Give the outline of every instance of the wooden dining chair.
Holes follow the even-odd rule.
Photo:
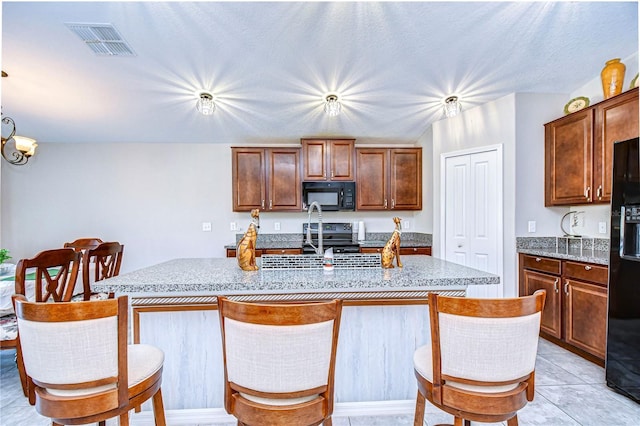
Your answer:
[[[66,242],[64,245],[65,248],[72,248],[77,251],[82,252],[91,248],[94,248],[104,241],[99,238],[80,238],[70,242]]]
[[[62,302],[71,300],[79,269],[80,259],[80,254],[69,248],[42,251],[34,257],[29,259],[21,259],[16,266],[15,287],[15,294],[27,295],[27,281],[34,281],[33,298],[34,302]],[[15,313],[0,317],[0,326],[2,330],[2,338],[0,342],[0,349],[16,349],[16,362],[24,394],[27,395],[27,383],[19,347],[17,343],[17,321]]]
[[[545,298],[545,290],[538,290],[533,295],[519,298],[485,299],[440,296],[434,292],[428,294],[431,332],[431,342],[417,349],[414,354],[414,369],[418,387],[414,426],[423,426],[426,399],[438,408],[454,416],[454,426],[470,426],[471,422],[501,422],[506,420],[509,426],[518,426],[517,412],[534,398],[535,365],[541,316]]]
[[[50,303],[29,303],[23,295],[14,295],[14,304],[18,321],[18,344],[21,349],[29,386],[29,400],[39,414],[52,419],[53,425],[75,425],[99,422],[104,426],[106,418],[119,417],[121,426],[129,425],[129,410],[151,398],[156,426],[165,426],[165,420],[161,389],[164,353],[156,347],[142,344],[128,345],[128,296],[99,301]]]
[[[225,410],[237,418],[239,426],[306,426],[323,424],[331,426],[334,400],[334,379],[335,361],[342,306],[342,300],[319,302],[268,304],[235,302],[223,297],[218,297],[218,303],[223,349],[225,386]]]
[[[83,291],[83,300],[114,298],[114,293],[98,293],[92,291],[91,284],[99,281],[119,275],[120,270],[123,257],[124,245],[117,242],[102,242],[95,247],[86,249],[83,254],[82,269]]]

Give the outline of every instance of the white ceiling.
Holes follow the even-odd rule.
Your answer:
[[[139,142],[272,143],[297,142],[301,136],[350,136],[361,142],[415,142],[434,121],[442,119],[441,102],[447,95],[458,94],[465,110],[514,92],[570,93],[598,76],[605,61],[614,57],[624,58],[638,52],[638,2],[378,2],[257,2],[2,2],[2,69],[10,75],[2,80],[2,113],[16,120],[19,134],[47,142]],[[112,23],[137,54],[132,57],[97,57],[64,23]],[[195,94],[201,89],[212,91],[218,106],[212,117],[196,113]],[[343,109],[339,117],[329,117],[323,112],[322,95],[336,91],[342,97]]]

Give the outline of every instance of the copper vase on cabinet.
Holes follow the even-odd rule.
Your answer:
[[[604,99],[607,99],[613,96],[620,94],[622,91],[624,77],[626,68],[624,64],[620,62],[620,57],[607,61],[605,66],[601,72],[601,77],[604,95]]]

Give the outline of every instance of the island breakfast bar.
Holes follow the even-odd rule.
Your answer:
[[[404,412],[412,410],[417,389],[412,358],[415,350],[429,339],[427,294],[432,291],[452,295],[464,296],[468,285],[499,284],[498,276],[423,255],[403,256],[403,268],[383,269],[379,267],[379,254],[336,256],[336,268],[330,273],[296,264],[299,259],[321,265],[321,256],[266,256],[258,260],[259,271],[240,271],[234,258],[176,259],[95,283],[94,291],[113,292],[117,295],[129,295],[133,342],[156,345],[165,352],[163,379],[163,396],[168,418],[180,424],[221,422],[230,420],[223,409],[223,365],[216,295],[225,295],[234,300],[251,301],[294,301],[339,298],[344,300],[337,356],[335,381],[336,415],[349,415]],[[144,419],[150,414],[144,411],[136,417]]]

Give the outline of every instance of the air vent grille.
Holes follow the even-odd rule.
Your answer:
[[[72,23],[66,23],[65,25],[78,36],[96,55],[105,56],[135,56],[134,52],[112,24],[94,24]]]

